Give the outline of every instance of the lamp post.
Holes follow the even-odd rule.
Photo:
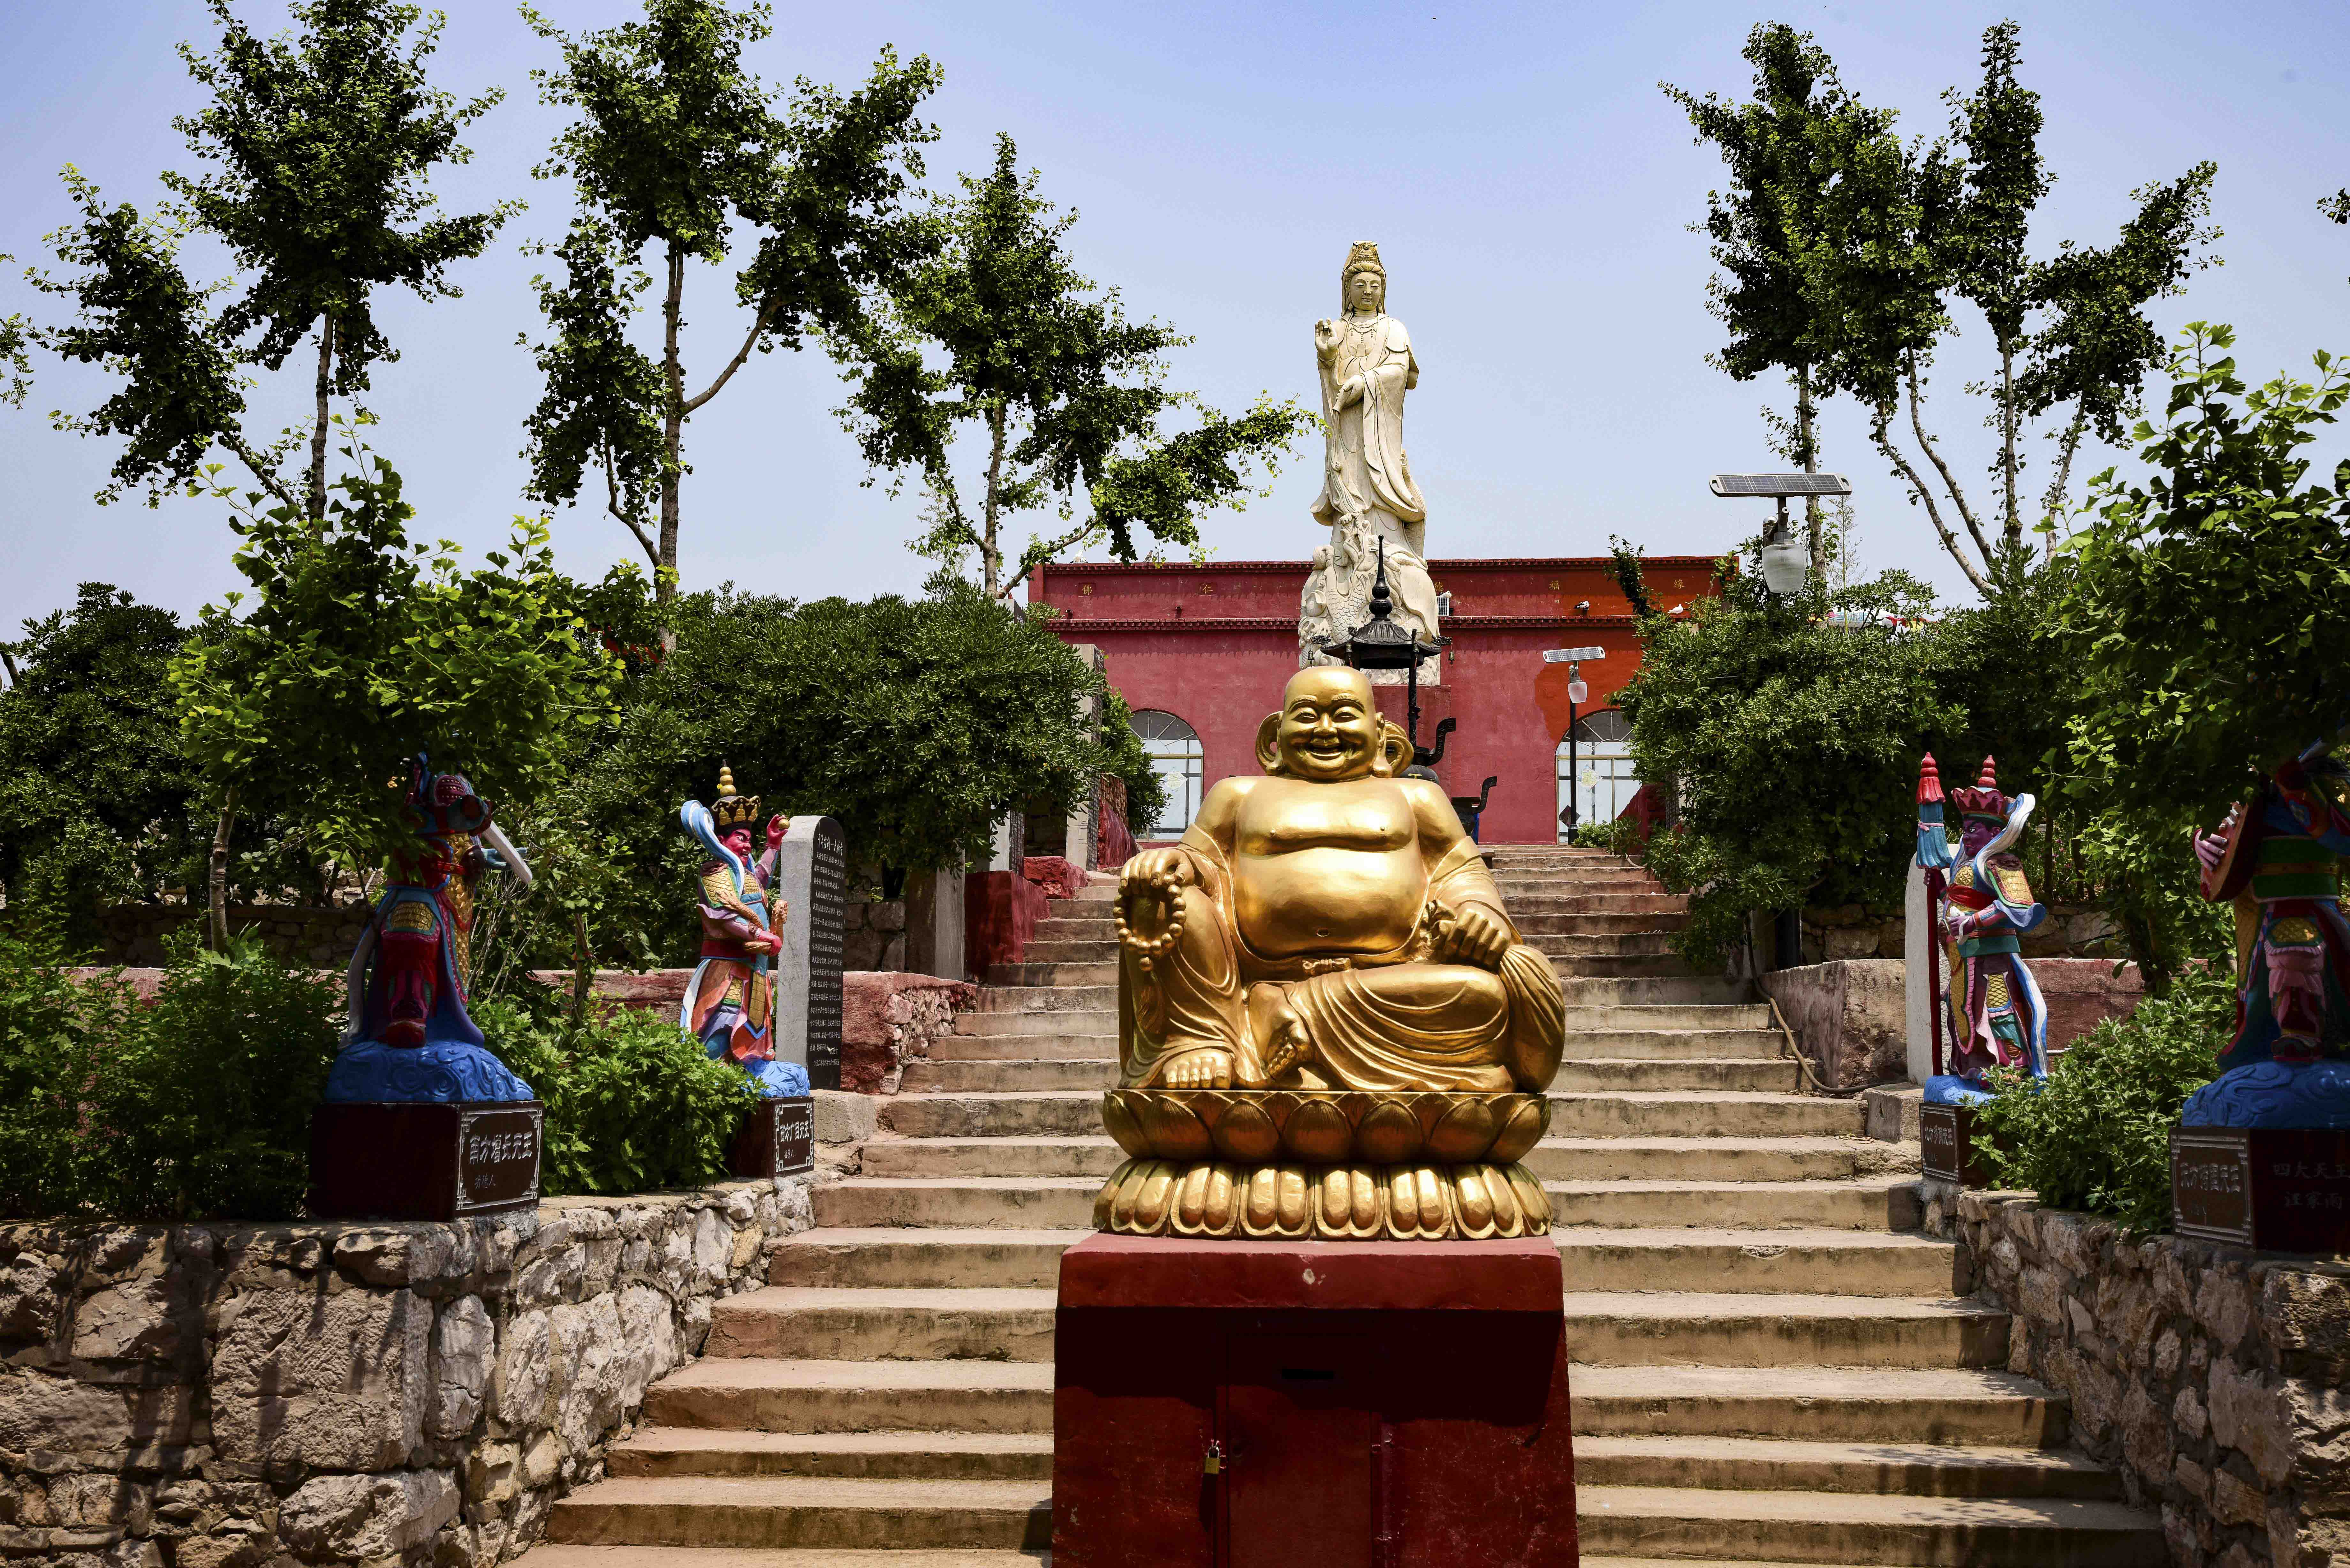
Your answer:
[[[1546,663],[1566,663],[1570,667],[1567,691],[1570,711],[1566,737],[1570,753],[1569,782],[1569,799],[1565,816],[1570,838],[1579,823],[1579,739],[1576,733],[1580,706],[1588,697],[1588,687],[1580,676],[1579,666],[1582,660],[1605,659],[1605,649],[1599,646],[1545,650],[1543,657]]]
[[[1714,496],[1724,498],[1769,497],[1776,502],[1776,516],[1762,547],[1762,570],[1766,587],[1773,596],[1788,596],[1801,591],[1813,566],[1808,542],[1791,531],[1786,502],[1792,496],[1850,495],[1852,486],[1844,476],[1831,473],[1731,474],[1714,474],[1708,484]]]
[[[1416,631],[1391,619],[1393,605],[1384,567],[1384,537],[1379,542],[1377,571],[1368,607],[1370,618],[1344,639],[1321,639],[1316,641],[1329,654],[1343,656],[1352,668],[1367,670],[1404,669],[1407,672],[1407,729],[1416,764],[1425,762],[1416,739],[1419,710],[1417,695],[1418,667],[1421,660],[1437,656],[1451,639],[1440,637],[1431,643],[1419,639]],[[1438,751],[1441,752],[1442,731],[1451,727],[1450,720],[1440,725]]]

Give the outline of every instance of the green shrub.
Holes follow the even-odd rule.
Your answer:
[[[1643,846],[1638,819],[1620,815],[1607,820],[1580,823],[1574,831],[1570,841],[1575,846],[1603,849],[1629,857],[1637,856]]]
[[[115,1045],[133,1008],[126,988],[117,984],[77,984],[67,973],[61,948],[49,931],[0,932],[0,1214],[13,1217],[77,1212],[89,1207],[112,1173],[118,1140],[101,1109],[120,1096],[120,1059]]]
[[[120,980],[74,981],[54,946],[0,936],[0,1210],[14,1215],[99,1215],[125,1220],[272,1219],[297,1214],[307,1181],[307,1122],[339,1042],[338,989],[269,958],[255,943],[237,942],[225,956],[197,950],[191,938],[179,945],[152,1006],[139,1006]]]
[[[2113,1216],[2135,1234],[2166,1230],[2171,1218],[2168,1138],[2187,1096],[2216,1075],[2216,1057],[2232,1025],[2234,981],[2223,968],[2199,965],[2180,974],[2168,996],[2147,998],[2129,1017],[2106,1020],[2061,1055],[2036,1093],[2022,1075],[1995,1069],[1991,1080],[1998,1096],[1978,1109],[1976,1140],[1998,1179],[2008,1186],[2032,1189],[2050,1207]]]
[[[152,1005],[137,1011],[125,1079],[137,1102],[115,1111],[125,1130],[122,1196],[113,1212],[162,1219],[279,1219],[299,1214],[307,1183],[308,1125],[340,1044],[348,1003],[341,986],[273,959],[255,941],[234,938],[226,955],[201,950],[191,928],[175,940],[180,944]]]
[[[724,1178],[727,1146],[756,1096],[740,1069],[709,1056],[670,1016],[608,1005],[593,1008],[584,1029],[568,1030],[558,998],[543,987],[526,985],[524,995],[489,999],[475,1013],[494,1053],[533,1086],[546,1106],[542,1190],[549,1194],[617,1194],[702,1185]]]

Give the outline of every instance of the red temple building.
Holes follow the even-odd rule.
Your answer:
[[[1487,843],[1553,843],[1566,836],[1561,818],[1573,786],[1581,821],[1614,817],[1639,789],[1612,696],[1637,670],[1642,655],[1630,607],[1604,558],[1430,560],[1448,646],[1440,684],[1421,683],[1419,742],[1431,746],[1440,720],[1457,722],[1436,771],[1448,794],[1474,797],[1495,778],[1479,835]],[[1170,786],[1170,810],[1149,838],[1178,837],[1209,786],[1229,774],[1256,773],[1255,733],[1297,666],[1298,603],[1309,568],[1304,560],[1163,565],[1078,562],[1042,566],[1031,581],[1030,601],[1053,606],[1064,640],[1101,649],[1109,682],[1121,692]],[[1643,561],[1649,593],[1667,610],[1712,591],[1715,559],[1651,556]],[[1590,698],[1575,713],[1578,782],[1570,786],[1567,756],[1567,666],[1544,663],[1544,649],[1599,646],[1606,657],[1581,668]],[[1407,691],[1401,686],[1379,688],[1381,711],[1401,723]]]

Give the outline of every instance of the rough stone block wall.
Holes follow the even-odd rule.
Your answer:
[[[634,1423],[648,1385],[702,1351],[716,1299],[764,1282],[773,1248],[811,1221],[809,1176],[639,1197],[550,1199],[519,1220],[373,1225],[327,1221],[155,1226],[20,1222],[0,1225],[0,1561],[99,1568],[256,1568],[348,1562],[460,1568],[511,1558],[537,1538],[554,1499],[602,1475],[606,1447]]]
[[[1853,905],[1806,908],[1803,914],[1802,954],[1805,964],[1847,960],[1899,959],[1906,957],[1906,926],[1903,911]],[[2118,934],[2108,918],[2095,906],[2053,906],[2046,920],[2022,939],[2025,957],[2121,957]]]
[[[2172,1561],[2182,1568],[2327,1568],[2350,1563],[2350,1264],[2247,1251],[2164,1234],[2131,1241],[2108,1220],[2044,1208],[2024,1194],[1972,1192],[1926,1183],[1928,1229],[1960,1237],[1972,1252],[1978,1293],[2014,1314],[2009,1366],[2069,1395],[2074,1440],[2121,1472],[2134,1500],[2160,1510]]]
[[[357,903],[333,906],[232,905],[227,911],[231,931],[258,935],[270,953],[283,961],[342,971],[370,916],[370,906]],[[109,965],[155,966],[164,962],[163,939],[182,926],[203,919],[205,911],[179,906],[129,904],[108,909],[100,917],[102,961]]]

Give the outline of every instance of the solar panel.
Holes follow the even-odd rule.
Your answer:
[[[1850,481],[1836,473],[1737,473],[1714,475],[1710,482],[1711,492],[1720,497],[1769,497],[1850,494]]]

